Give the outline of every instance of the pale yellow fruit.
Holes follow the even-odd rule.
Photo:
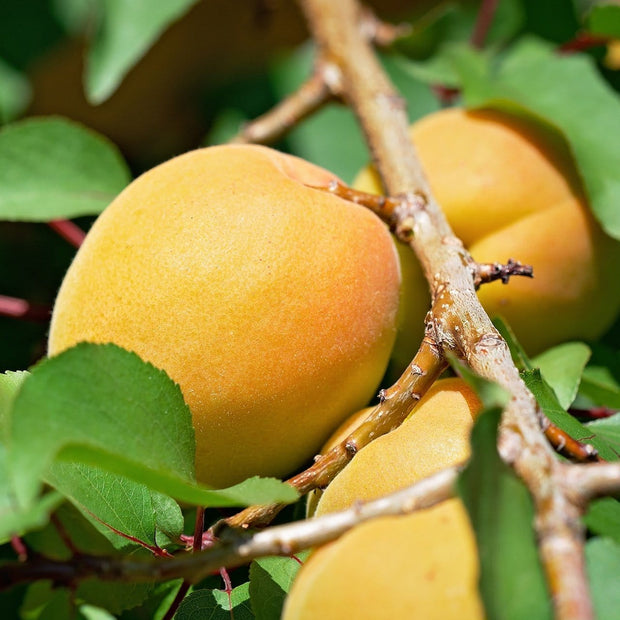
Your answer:
[[[452,227],[478,262],[504,262],[511,258],[534,266],[534,280],[513,278],[507,286],[497,282],[481,287],[479,296],[489,314],[502,314],[513,327],[518,338],[529,353],[533,354],[560,342],[572,339],[597,339],[611,324],[620,310],[620,293],[615,274],[620,266],[620,244],[606,236],[592,217],[586,204],[578,175],[565,145],[551,132],[504,113],[490,110],[469,111],[454,108],[429,115],[412,125],[411,134],[432,188]],[[415,273],[410,287],[406,282],[403,294],[409,298],[409,314],[399,317],[400,333],[394,355],[402,365],[413,353],[422,335],[420,321],[428,308],[429,296],[416,263],[406,269]],[[380,192],[380,183],[373,169],[365,169],[354,185],[364,191]],[[416,262],[409,254],[404,259]]]
[[[484,617],[477,588],[478,562],[473,533],[462,504],[455,499],[428,510],[424,510],[406,517],[384,518],[357,527],[340,539],[321,548],[311,555],[297,577],[286,604],[284,620],[297,620],[313,618],[415,618],[451,620],[472,620]],[[480,404],[474,393],[458,378],[438,381],[420,402],[415,411],[400,427],[363,448],[327,488],[319,501],[316,514],[321,515],[349,507],[358,501],[376,498],[413,483],[444,468],[465,461],[469,455],[469,433]],[[351,419],[351,429],[341,427],[333,440],[339,441],[361,422],[359,415]]]
[[[164,370],[178,383],[192,412],[197,444],[197,478],[216,487],[232,484],[254,474],[284,476],[312,456],[336,425],[372,398],[386,365],[394,339],[400,280],[399,266],[394,246],[385,226],[369,211],[306,185],[326,185],[333,175],[302,160],[259,146],[223,146],[193,151],[162,164],[135,180],[99,217],[67,273],[55,304],[48,351],[53,355],[80,341],[113,342],[133,351]]]

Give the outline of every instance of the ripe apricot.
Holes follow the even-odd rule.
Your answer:
[[[223,487],[255,474],[283,476],[307,460],[343,418],[369,401],[384,371],[394,339],[400,280],[399,264],[391,237],[379,219],[363,208],[306,185],[326,185],[334,175],[304,161],[264,147],[236,145],[200,149],[172,159],[139,177],[114,200],[93,226],[64,279],[55,304],[48,350],[53,355],[81,341],[115,342],[163,369],[179,384],[193,415],[197,447],[197,479],[207,484]]]
[[[309,558],[296,579],[286,604],[283,620],[299,620],[307,618],[408,618],[475,619],[484,617],[477,589],[478,563],[473,533],[461,501],[454,499],[437,506],[402,517],[382,518],[360,525],[336,541],[316,550]],[[358,501],[376,498],[415,482],[446,467],[464,461],[469,455],[469,432],[480,404],[474,393],[458,378],[438,381],[422,399],[414,412],[399,428],[364,447],[327,488],[320,499],[315,514],[320,515],[347,508]],[[348,434],[346,428],[340,428],[336,440]],[[350,422],[354,428],[361,421],[358,417]]]
[[[411,134],[433,191],[456,234],[479,262],[506,262],[509,257],[534,266],[534,279],[513,278],[507,286],[499,282],[484,285],[479,292],[479,299],[491,315],[502,314],[513,327],[518,338],[529,353],[533,354],[560,342],[571,339],[597,339],[611,324],[620,310],[620,290],[615,283],[615,273],[620,265],[620,244],[606,236],[590,214],[578,175],[565,144],[553,133],[515,116],[492,110],[467,111],[453,107],[430,115],[411,125]],[[416,275],[405,280],[414,284],[402,293],[409,298],[409,312],[398,321],[401,327],[394,354],[401,367],[410,359],[422,335],[421,322],[428,308],[429,298],[419,265],[408,255],[404,259],[415,264],[406,268]],[[354,184],[361,190],[380,192],[380,182],[373,168],[361,172]]]

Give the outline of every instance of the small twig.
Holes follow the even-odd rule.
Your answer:
[[[130,556],[103,556],[81,555],[66,562],[38,557],[27,563],[7,562],[0,565],[0,591],[21,583],[48,578],[59,586],[73,584],[81,580],[92,578],[108,581],[153,582],[180,578],[195,583],[225,566],[231,568],[243,565],[256,558],[268,556],[289,556],[302,550],[330,542],[357,525],[378,517],[403,515],[432,506],[453,496],[453,488],[460,468],[452,467],[422,480],[411,486],[381,498],[354,506],[344,511],[332,513],[320,517],[269,528],[252,534],[234,529],[224,529],[221,538],[205,550],[194,554],[183,553],[173,558],[134,559]]]
[[[569,54],[587,50],[596,47],[603,47],[609,43],[609,37],[594,35],[587,33],[578,33],[574,38],[560,46],[558,50],[561,54]]]
[[[54,512],[50,518],[50,522],[52,523],[56,530],[63,543],[67,549],[72,555],[76,556],[81,554],[81,550],[77,548],[60,519]]]
[[[482,49],[494,18],[498,4],[498,0],[482,0],[478,13],[476,23],[471,38],[471,44],[478,49]]]
[[[520,262],[509,258],[506,264],[496,263],[480,263],[474,262],[471,267],[474,279],[474,285],[477,290],[483,284],[497,280],[501,280],[502,284],[508,284],[510,277],[515,276],[522,276],[532,278],[534,277],[533,271],[533,267],[529,265],[524,265]]]
[[[49,227],[62,237],[64,239],[77,248],[81,246],[87,234],[79,227],[70,220],[64,219],[59,219],[48,222]]]
[[[378,47],[388,47],[401,38],[408,36],[412,31],[412,25],[407,23],[395,24],[388,23],[378,18],[374,11],[367,7],[363,7],[360,23],[360,30],[361,34],[371,41]]]
[[[360,449],[375,439],[399,426],[414,408],[421,397],[439,376],[447,364],[439,354],[432,340],[425,338],[413,361],[393,387],[381,391],[379,404],[372,410],[367,419],[339,444],[327,453],[317,457],[315,463],[310,467],[287,481],[291,485],[302,495],[315,489],[326,487]],[[211,530],[217,537],[222,527],[255,527],[268,525],[284,506],[283,504],[270,504],[250,507],[212,526]]]
[[[231,139],[230,143],[245,143],[268,144],[276,141],[302,120],[315,112],[334,97],[334,91],[329,85],[330,81],[326,77],[327,66],[319,64],[313,75],[305,82],[299,88],[296,92],[290,95],[269,111],[251,122],[246,124],[235,137]]]
[[[4,316],[14,318],[36,322],[45,323],[49,321],[51,314],[51,307],[42,305],[33,304],[23,299],[2,295],[0,295],[0,316]]]
[[[620,496],[620,462],[613,462],[611,463],[594,463],[578,466],[565,466],[566,486],[577,496],[584,506],[590,500],[600,496],[611,495]]]
[[[28,550],[23,540],[19,536],[13,535],[10,539],[10,543],[17,556],[19,562],[26,562],[28,559]]]

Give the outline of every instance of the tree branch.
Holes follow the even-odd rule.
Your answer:
[[[454,235],[432,193],[409,136],[407,118],[402,100],[392,87],[367,41],[359,35],[360,8],[354,0],[302,0],[302,5],[321,54],[330,57],[340,68],[345,98],[354,109],[365,134],[375,163],[389,195],[401,198],[401,206],[397,215],[402,239],[409,242],[419,259],[431,290],[432,305],[427,324],[427,334],[445,351],[455,353],[480,375],[500,384],[512,394],[512,400],[504,413],[501,431],[500,449],[505,460],[513,465],[532,493],[537,509],[537,530],[541,543],[541,553],[559,619],[592,618],[592,611],[586,578],[580,508],[568,502],[556,457],[540,431],[543,416],[513,363],[507,346],[478,302],[471,273],[467,266],[472,259]]]
[[[224,566],[231,568],[245,564],[255,558],[278,555],[288,556],[301,550],[323,544],[337,538],[347,531],[363,522],[382,516],[405,515],[420,509],[430,507],[453,496],[453,489],[459,469],[454,467],[433,475],[407,488],[379,499],[353,506],[346,510],[303,521],[273,527],[254,533],[223,527],[220,539],[202,551],[182,554],[171,559],[157,558],[146,560],[135,560],[128,556],[97,556],[78,554],[66,562],[39,557],[26,563],[13,561],[0,564],[0,590],[22,583],[49,578],[55,585],[72,586],[76,581],[92,578],[109,581],[143,582],[162,581],[181,578],[190,583],[195,583]]]

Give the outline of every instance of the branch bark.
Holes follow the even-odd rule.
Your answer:
[[[427,331],[444,352],[453,352],[478,374],[500,384],[511,393],[512,399],[503,416],[500,441],[502,457],[513,465],[532,493],[537,509],[536,529],[541,542],[540,549],[552,593],[557,619],[593,618],[585,570],[582,527],[579,519],[581,508],[568,500],[557,459],[540,430],[542,415],[533,397],[521,379],[505,342],[494,327],[478,301],[470,270],[466,266],[471,259],[461,243],[454,235],[432,193],[408,134],[408,121],[402,100],[390,83],[368,42],[359,33],[360,8],[355,0],[302,0],[301,4],[322,56],[330,59],[340,72],[344,97],[356,113],[367,140],[375,163],[389,195],[400,198],[397,232],[402,239],[409,242],[420,261],[431,290],[432,306],[427,325]]]

